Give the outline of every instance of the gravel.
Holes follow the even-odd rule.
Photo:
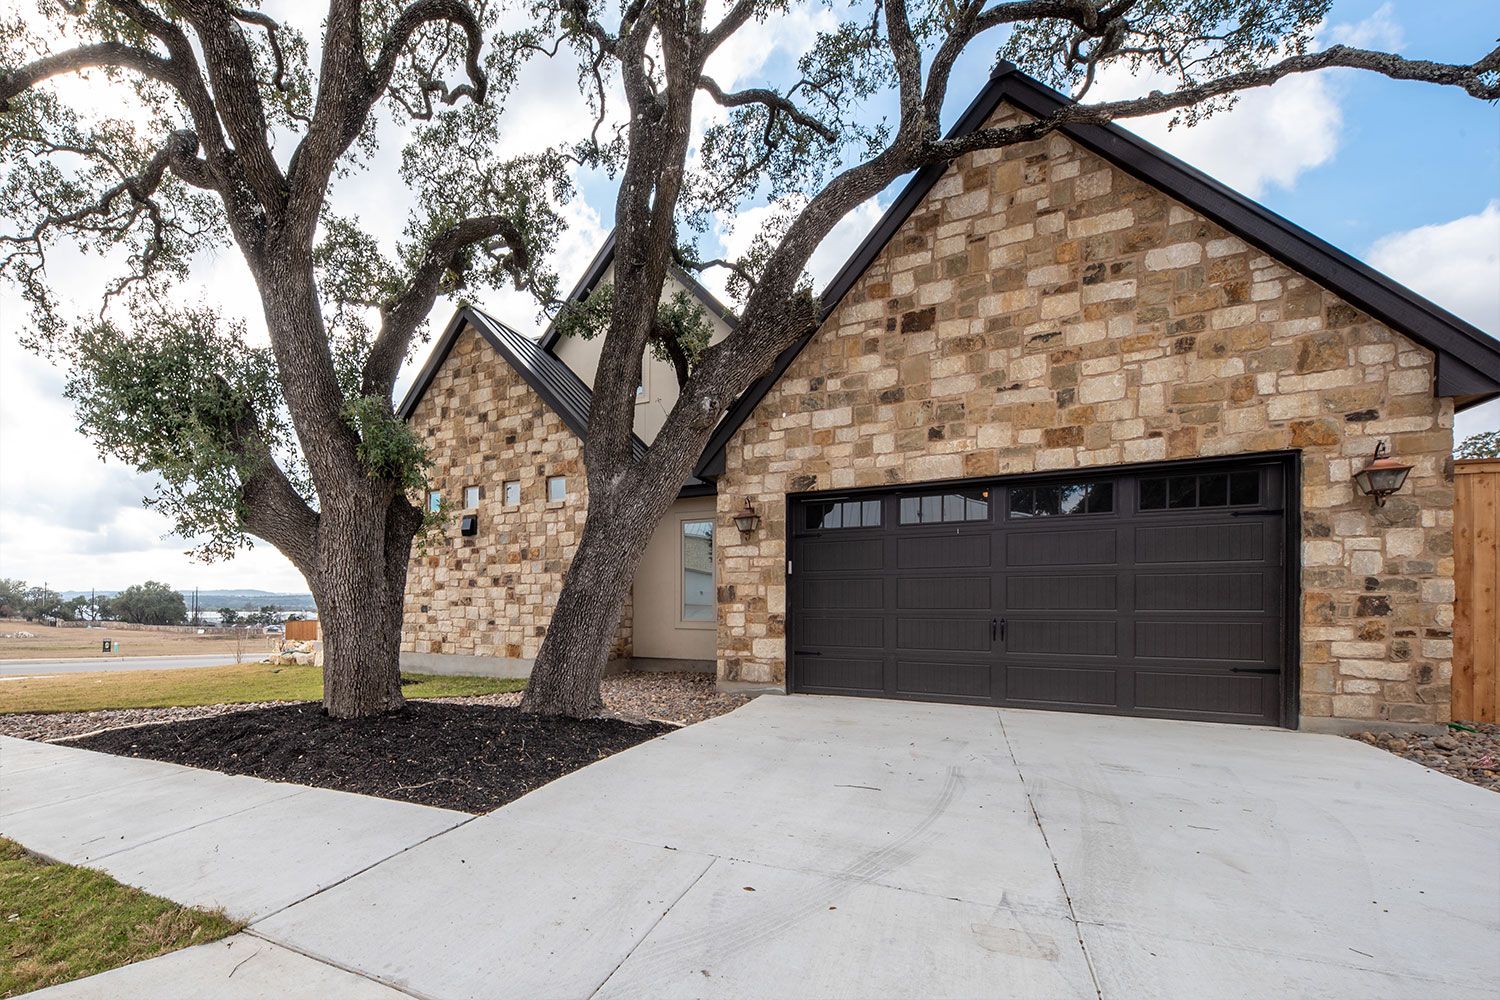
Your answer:
[[[1384,733],[1362,732],[1351,734],[1352,738],[1459,779],[1500,793],[1500,725],[1489,723],[1468,724],[1475,732],[1452,728],[1439,736],[1419,733]]]
[[[716,690],[714,675],[705,673],[627,672],[604,677],[600,687],[606,714],[625,719],[641,719],[687,725],[722,715],[746,703],[748,696],[722,693]],[[522,697],[519,692],[488,695],[438,699],[450,703],[501,706],[518,706]]]
[[[628,672],[604,677],[601,688],[607,714],[627,719],[643,719],[688,725],[724,714],[747,702],[748,696],[718,693],[712,673],[691,673]],[[0,715],[0,735],[46,741],[64,739],[115,728],[208,718],[231,713],[295,703],[269,702],[173,708],[150,708],[71,713]],[[514,693],[431,700],[453,703],[511,707],[519,705],[521,694]]]
[[[230,713],[294,703],[280,702],[264,702],[184,707],[124,709],[64,713],[0,715],[0,735],[43,741],[54,741],[122,727],[202,719]]]

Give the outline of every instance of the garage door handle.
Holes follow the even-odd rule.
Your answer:
[[[992,618],[991,623],[991,632],[992,642],[998,640],[1004,642],[1007,629],[1007,620]]]

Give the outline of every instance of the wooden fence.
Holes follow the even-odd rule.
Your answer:
[[[1454,542],[1456,591],[1452,691],[1452,713],[1455,720],[1493,722],[1500,720],[1500,697],[1497,693],[1497,676],[1500,672],[1500,458],[1462,460],[1455,462],[1455,515]]]
[[[285,623],[285,639],[295,641],[314,641],[319,639],[319,624],[317,620],[303,620],[301,621],[289,621]]]

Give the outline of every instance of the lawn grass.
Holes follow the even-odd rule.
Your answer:
[[[238,931],[242,925],[218,912],[185,907],[125,885],[98,871],[45,861],[6,838],[0,838],[0,997],[8,997],[90,975],[189,946],[216,940]]]
[[[273,701],[306,701],[322,699],[322,671],[319,667],[258,663],[215,667],[65,674],[0,680],[0,714],[73,712],[134,708],[179,707]],[[525,680],[478,677],[407,674],[402,689],[408,698],[469,696],[522,690]]]

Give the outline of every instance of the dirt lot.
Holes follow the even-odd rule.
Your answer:
[[[181,655],[204,653],[234,655],[234,638],[226,636],[202,636],[189,632],[110,629],[107,622],[99,628],[55,628],[19,620],[0,620],[0,660],[94,657],[101,656],[102,639],[110,639],[122,642],[126,656]],[[271,640],[253,631],[243,642],[247,659],[257,659],[271,648]],[[31,632],[34,638],[16,638],[15,633]]]

